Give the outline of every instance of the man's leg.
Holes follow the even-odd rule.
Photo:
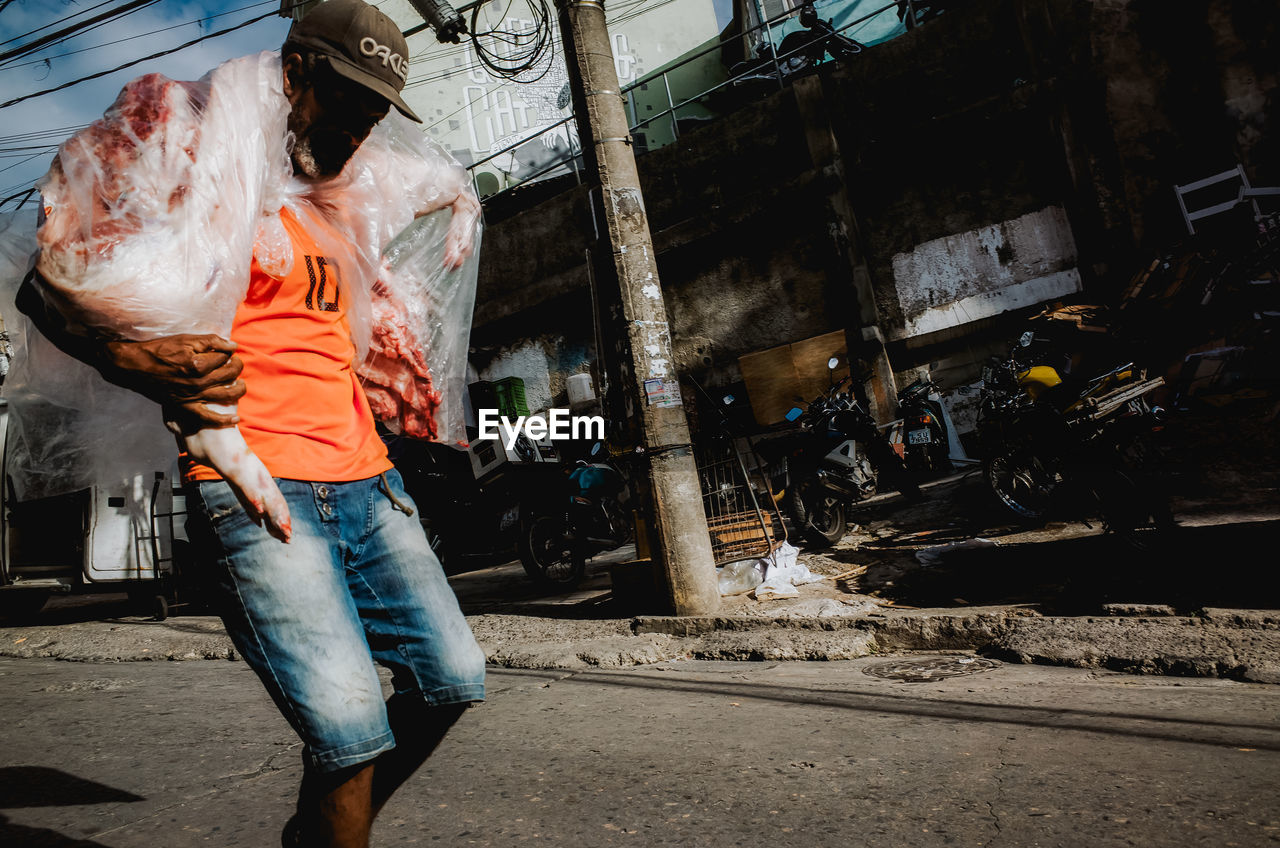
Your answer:
[[[188,523],[194,545],[210,553],[223,594],[223,619],[238,649],[263,682],[272,698],[306,745],[304,786],[292,828],[303,831],[302,846],[364,847],[372,817],[373,760],[395,745],[373,659],[347,585],[346,565],[338,539],[342,524],[339,514],[317,508],[328,500],[333,486],[279,481],[295,519],[294,541],[285,546],[250,521],[225,483],[201,483],[193,505],[199,511]],[[358,520],[355,533],[365,529],[365,520]]]
[[[307,773],[300,791],[297,812],[286,825],[282,838],[282,848],[367,848],[372,823],[375,813],[372,802],[373,775],[377,769],[373,761],[323,774]]]
[[[427,759],[470,703],[484,699],[484,655],[472,635],[453,592],[416,518],[405,513],[401,507],[412,503],[395,472],[389,472],[370,490],[371,501],[363,506],[372,517],[373,531],[360,547],[360,555],[349,574],[350,590],[375,659],[392,670],[395,694],[387,703],[388,718],[397,746],[378,757],[374,774],[373,797],[375,815],[394,791]],[[383,489],[389,485],[393,499]]]
[[[374,817],[394,792],[416,771],[435,750],[453,725],[467,708],[468,704],[427,705],[417,694],[394,695],[387,702],[388,717],[396,740],[396,748],[377,757],[372,783],[372,808]]]
[[[374,818],[393,793],[424,763],[468,706],[464,704],[429,706],[417,695],[393,695],[387,702],[388,717],[397,742],[396,748],[382,754],[371,763],[326,775],[307,774],[300,792],[297,816],[290,823],[283,841],[286,847],[320,845],[364,847]]]

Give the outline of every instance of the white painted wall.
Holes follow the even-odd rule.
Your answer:
[[[919,244],[909,253],[898,253],[893,260],[894,279],[906,327],[892,336],[901,339],[943,330],[1008,311],[1034,305],[1080,291],[1081,282],[1077,266],[1077,251],[1065,211],[1057,205],[1010,220]]]
[[[550,369],[544,346],[541,342],[530,342],[501,351],[480,373],[479,380],[496,381],[504,377],[517,376],[523,380],[527,407],[531,413],[542,411],[551,406],[552,394],[550,382]]]

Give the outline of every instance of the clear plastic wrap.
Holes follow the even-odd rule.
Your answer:
[[[140,395],[106,382],[90,367],[62,353],[39,332],[14,305],[17,289],[36,258],[36,212],[29,208],[0,216],[0,308],[12,343],[13,359],[2,390],[9,410],[5,470],[14,495],[20,501],[60,495],[98,485],[111,486],[149,471],[168,472],[175,456],[173,436],[163,426],[159,406]]]
[[[464,407],[466,359],[478,269],[480,232],[479,209],[464,168],[410,122],[393,111],[371,133],[340,177],[310,192],[307,198],[328,210],[362,251],[361,269],[366,275],[376,270],[376,278],[360,288],[373,296],[353,309],[348,318],[358,349],[367,354],[358,370],[375,416],[394,431],[418,438],[458,445],[467,444]],[[464,242],[473,250],[459,266],[454,260]]]
[[[469,333],[478,269],[479,231],[475,235],[475,250],[459,269],[447,270],[441,264],[451,220],[448,210],[432,213],[413,222],[386,249],[379,279],[372,292],[373,336],[370,352],[358,370],[374,415],[394,431],[416,438],[466,446],[464,401]]]
[[[197,82],[177,82],[153,73],[129,82],[103,117],[65,143],[40,186],[45,218],[37,234],[40,250],[37,268],[45,282],[44,295],[72,325],[109,337],[144,340],[180,333],[229,333],[236,309],[248,289],[250,263],[261,220],[277,211],[289,170],[285,141],[289,106],[281,90],[279,56],[266,53],[225,62]],[[216,468],[237,493],[247,510],[284,541],[291,535],[288,508],[268,470],[249,449],[237,427],[184,429],[180,439],[191,456]]]
[[[430,296],[435,287],[476,287],[480,231],[479,210],[466,170],[416,125],[393,110],[373,130],[340,176],[310,188],[303,197],[325,210],[332,221],[349,234],[362,253],[361,270],[368,285],[359,288],[369,291],[383,264],[379,255],[415,218],[433,213],[462,195],[472,200],[441,216],[445,227],[437,237],[427,238],[411,259],[402,248],[396,271],[413,279],[412,284],[393,284],[385,289],[394,297]],[[442,326],[466,339],[470,333],[471,305],[467,304],[465,314],[438,314],[430,328],[411,326],[411,331],[424,333],[421,339],[429,351],[438,349],[427,336],[439,332]],[[362,356],[370,349],[372,315],[367,301],[357,304],[348,317],[356,345]],[[453,271],[445,267],[451,233],[454,240],[465,240],[476,248],[461,269]],[[437,305],[459,306],[457,298],[434,296]],[[426,240],[441,248],[435,256],[427,252]],[[460,376],[466,367],[464,360],[454,368]],[[433,360],[433,369],[451,368]]]
[[[196,83],[174,82],[154,73],[130,82],[104,116],[64,144],[40,187],[46,218],[38,233],[41,252],[38,268],[60,313],[70,320],[96,332],[137,340],[179,333],[229,333],[235,310],[247,290],[253,247],[260,221],[276,212],[290,172],[285,144],[288,104],[280,90],[279,56],[266,53],[226,62]]]

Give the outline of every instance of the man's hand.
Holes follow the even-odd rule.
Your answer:
[[[474,249],[474,225],[480,214],[481,206],[475,195],[468,189],[463,189],[452,204],[452,215],[445,239],[444,266],[446,270],[457,270]]]
[[[146,341],[110,341],[102,346],[98,368],[107,380],[140,393],[166,407],[167,413],[195,426],[212,427],[229,427],[239,422],[238,416],[218,413],[208,408],[207,403],[233,405],[245,394],[245,384],[238,379],[244,363],[234,354],[236,344],[213,334],[196,335],[182,334]]]

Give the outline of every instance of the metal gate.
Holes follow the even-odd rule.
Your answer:
[[[763,507],[750,483],[745,465],[733,439],[725,435],[716,435],[697,447],[695,453],[704,509],[709,531],[715,565],[739,560],[769,556],[786,538],[786,530],[776,504],[767,495]]]

